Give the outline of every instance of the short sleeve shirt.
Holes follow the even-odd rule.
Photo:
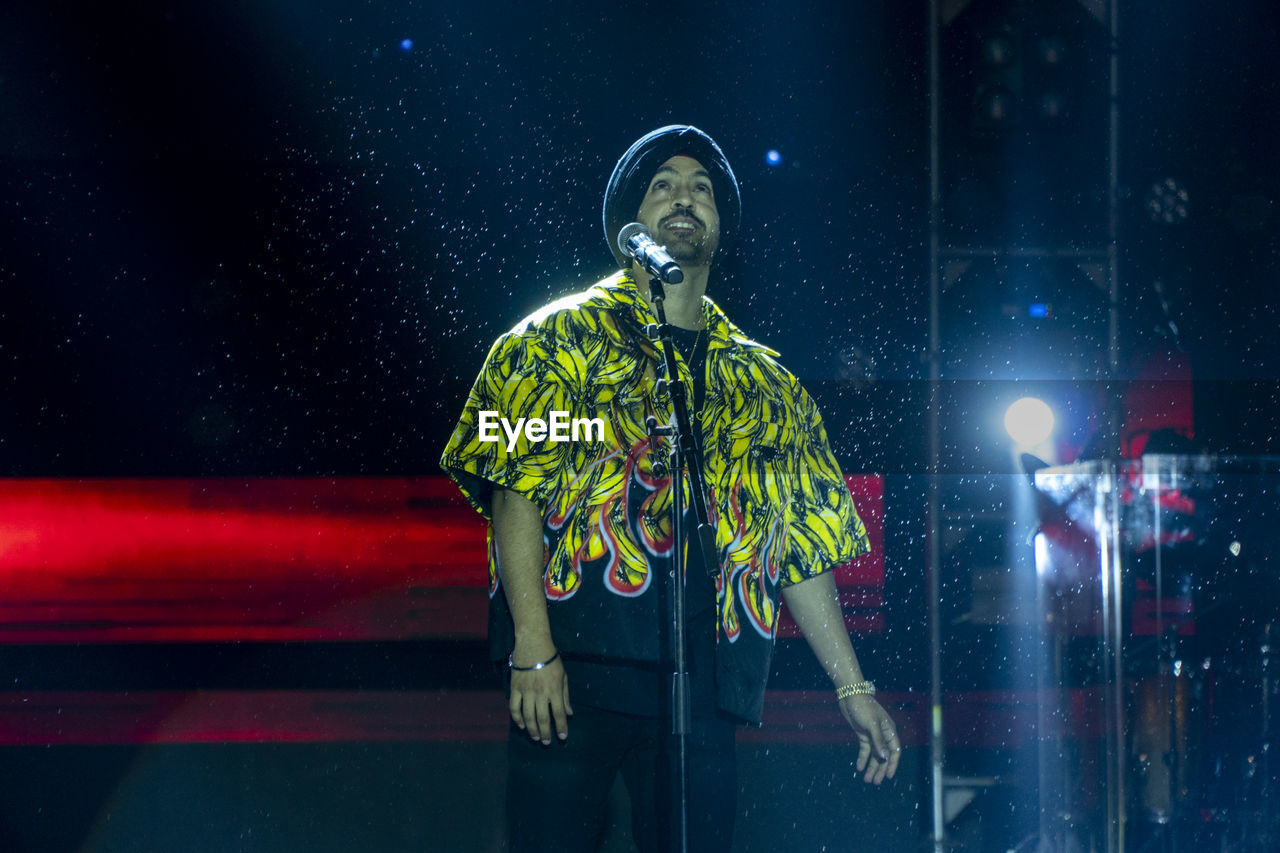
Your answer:
[[[488,518],[494,484],[526,496],[542,512],[545,555],[544,584],[553,639],[560,650],[627,664],[661,661],[666,653],[658,633],[660,587],[675,546],[671,532],[672,479],[662,466],[669,453],[666,438],[651,438],[645,419],[670,420],[670,400],[658,389],[659,354],[644,328],[655,319],[625,270],[584,291],[553,303],[523,320],[494,343],[440,461],[474,507]],[[718,703],[723,710],[749,720],[759,720],[777,623],[781,589],[846,563],[869,550],[868,541],[812,400],[774,351],[745,337],[708,298],[703,302],[707,342],[704,404],[697,418],[719,565],[714,572],[717,616],[716,677]],[[491,640],[495,656],[505,657],[513,641],[490,530]],[[681,381],[692,385],[683,356],[677,355]]]

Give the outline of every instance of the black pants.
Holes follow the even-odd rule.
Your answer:
[[[568,741],[543,746],[512,725],[508,748],[507,815],[511,853],[562,851],[566,853],[594,853],[602,839],[610,789],[620,771],[631,797],[633,836],[640,853],[660,853],[680,849],[677,788],[678,755],[668,719],[632,716],[580,705],[570,720]],[[736,723],[720,715],[695,713],[687,750],[689,771],[688,812],[689,851],[711,853],[730,850],[737,797],[735,742]]]

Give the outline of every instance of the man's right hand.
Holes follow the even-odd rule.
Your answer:
[[[516,640],[511,662],[514,667],[532,667],[555,657],[557,650],[551,636],[544,583],[545,555],[541,513],[529,499],[513,491],[495,487],[492,499],[493,521],[503,590],[512,614]],[[513,722],[535,740],[549,745],[554,732],[562,741],[568,736],[567,716],[572,715],[567,679],[562,661],[558,658],[542,668],[523,671],[512,669],[509,709]]]
[[[534,740],[539,740],[545,745],[550,744],[553,732],[562,741],[568,737],[568,719],[573,713],[569,697],[568,679],[561,659],[558,658],[540,669],[524,671],[512,669],[509,709],[513,722]],[[554,647],[549,646],[536,652],[527,652],[518,644],[511,662],[518,667],[530,666],[553,657],[556,653]]]

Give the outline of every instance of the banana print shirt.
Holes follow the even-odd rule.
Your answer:
[[[661,356],[644,329],[656,320],[628,271],[621,271],[583,292],[557,301],[528,317],[494,343],[440,462],[472,505],[489,519],[492,484],[518,492],[542,512],[546,563],[544,581],[553,638],[559,651],[627,664],[653,662],[662,658],[656,626],[666,623],[658,588],[672,554],[670,477],[653,464],[668,457],[668,440],[647,435],[646,417],[668,423],[671,403],[656,387]],[[715,579],[717,616],[716,679],[718,706],[748,721],[759,722],[783,588],[839,566],[869,551],[868,541],[812,400],[774,351],[745,337],[709,299],[703,298],[707,343],[705,403],[693,417],[701,436],[708,503],[721,565]],[[495,659],[505,659],[514,643],[491,526],[489,534],[490,637]],[[520,417],[559,423],[559,431],[528,432],[518,429]],[[677,355],[682,382],[691,385],[684,359]],[[597,419],[573,436],[572,422]]]

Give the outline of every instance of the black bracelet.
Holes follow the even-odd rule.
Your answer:
[[[559,657],[559,650],[553,656],[545,661],[539,662],[531,666],[526,667],[516,666],[513,660],[513,651],[508,660],[508,666],[513,671],[523,672],[540,670],[552,663]]]

